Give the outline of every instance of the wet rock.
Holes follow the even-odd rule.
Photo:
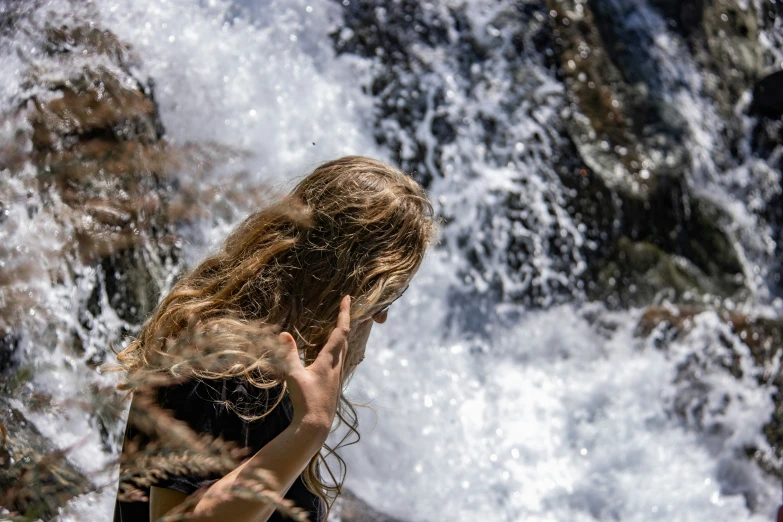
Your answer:
[[[67,208],[62,210],[63,217],[75,224],[76,246],[83,262],[92,262],[124,249],[136,247],[165,222],[165,201],[161,201],[160,194],[165,194],[165,181],[162,177],[169,166],[156,109],[148,90],[140,83],[128,85],[128,79],[101,68],[89,69],[60,81],[45,82],[50,91],[62,95],[49,101],[42,101],[43,95],[29,98],[27,116],[32,126],[32,159],[38,170],[39,189],[49,197],[57,196]]]
[[[650,0],[650,5],[659,11],[669,22],[670,26],[685,37],[689,37],[700,30],[704,15],[705,7],[705,0]]]
[[[655,192],[659,175],[680,177],[690,157],[683,145],[684,121],[667,96],[668,86],[664,82],[661,59],[651,54],[653,36],[642,25],[628,22],[643,14],[636,12],[640,6],[609,0],[580,3],[568,0],[550,0],[547,4],[555,14],[552,21],[557,42],[555,48],[568,99],[572,108],[565,116],[566,127],[584,162],[612,189],[641,200]]]
[[[759,78],[765,60],[764,55],[766,51],[760,43],[760,33],[759,20],[765,17],[766,7],[727,0],[716,0],[704,10],[703,25],[703,37],[690,39],[695,58],[705,71],[705,86],[707,94],[714,100],[716,109],[721,115],[727,128],[726,132],[730,145],[742,135],[741,122],[734,110],[743,96]]]
[[[70,499],[96,488],[88,477],[66,459],[66,451],[55,448],[20,411],[14,407],[0,394],[0,425],[4,435],[0,449],[0,505],[31,520],[39,519],[50,520]]]
[[[543,5],[522,4],[515,10],[501,9],[482,25],[470,23],[467,11],[408,3],[360,2],[344,7],[346,27],[333,35],[336,51],[372,57],[382,63],[369,87],[378,104],[377,141],[398,154],[396,159],[426,185],[455,173],[468,180],[489,164],[504,181],[505,193],[491,194],[490,210],[478,212],[472,229],[448,233],[471,262],[464,279],[475,284],[489,301],[500,298],[538,307],[581,297],[605,300],[614,306],[649,304],[661,291],[689,301],[728,297],[740,299],[746,294],[746,282],[730,215],[702,196],[697,196],[689,181],[694,161],[687,146],[689,130],[675,100],[678,91],[690,89],[683,74],[673,74],[655,42],[658,32],[672,27],[651,8],[612,0],[549,0]],[[684,32],[695,41],[718,30],[713,14],[693,1],[676,13],[674,3],[659,2],[658,8],[692,23]],[[515,124],[543,117],[519,108],[554,107],[560,117],[540,120],[545,131],[515,137]],[[656,251],[655,284],[644,280],[649,266],[642,271],[623,260],[648,246]],[[449,100],[456,95],[470,101],[489,89],[498,89],[492,99],[503,100],[489,108],[485,102],[473,112],[467,100],[458,109]],[[565,89],[561,92],[535,79],[547,68]],[[746,60],[738,85],[747,80],[755,62]],[[674,51],[697,52],[698,46],[680,42]],[[509,81],[488,84],[485,69]],[[719,57],[721,71],[742,61]],[[444,208],[445,227],[458,220]],[[540,201],[550,218],[531,211]],[[739,125],[736,114],[727,127],[730,136]],[[445,50],[440,62],[429,55]],[[570,223],[579,228],[579,238],[574,237]],[[651,18],[659,25],[641,23]],[[479,143],[480,153],[470,154]]]
[[[705,91],[715,102],[714,109],[720,112],[726,125],[725,136],[731,143],[741,135],[740,123],[733,109],[758,76],[764,60],[764,50],[759,44],[759,19],[767,18],[764,13],[770,6],[744,4],[730,0],[718,0],[707,2],[700,0],[673,1],[669,0],[651,0],[649,4],[661,14],[674,34],[679,34],[692,58],[704,72],[703,85]]]
[[[418,41],[429,48],[449,41],[448,20],[444,20],[434,8],[412,0],[405,0],[398,2],[352,2],[344,5],[343,14],[345,28],[332,34],[336,52],[376,57],[383,65],[369,86],[369,93],[379,100],[379,120],[388,119],[395,121],[402,130],[411,130],[412,141],[379,128],[374,137],[379,144],[387,145],[396,156],[394,160],[426,187],[442,172],[439,157],[422,138],[417,139],[415,130],[433,104],[440,105],[445,102],[445,93],[440,86],[427,84],[420,75],[411,75],[412,70],[424,73],[429,68],[409,46],[407,42]],[[469,32],[463,30],[460,34],[460,49],[466,65],[482,62],[486,51],[469,37]],[[438,147],[448,144],[455,138],[455,130],[447,119],[440,117],[432,122],[439,136]],[[460,22],[466,24],[464,17]]]
[[[701,196],[696,196],[687,181],[692,160],[686,146],[687,127],[672,99],[680,80],[663,70],[665,59],[653,53],[655,34],[648,32],[655,26],[638,23],[641,19],[652,15],[640,5],[604,0],[583,3],[566,0],[551,0],[552,22],[557,40],[555,51],[570,107],[563,113],[567,133],[585,167],[578,170],[582,179],[591,183],[579,183],[573,174],[557,170],[565,184],[576,189],[569,203],[581,222],[586,201],[600,197],[601,202],[592,209],[593,218],[586,223],[596,246],[584,278],[589,298],[604,300],[613,306],[644,305],[663,295],[685,301],[730,297],[741,299],[747,295],[741,258],[728,214]]]
[[[613,307],[637,306],[655,302],[665,299],[675,302],[714,301],[719,302],[722,297],[743,295],[741,281],[721,277],[721,273],[712,278],[686,258],[665,252],[655,245],[644,241],[633,241],[623,236],[617,243],[617,254],[599,271],[592,297],[607,301]]]
[[[393,158],[427,187],[456,187],[455,194],[444,194],[440,211],[450,231],[444,235],[451,244],[442,246],[466,252],[469,263],[463,277],[482,291],[477,300],[507,299],[544,306],[570,298],[585,255],[570,218],[559,208],[566,202],[565,188],[558,182],[554,167],[566,162],[570,154],[560,149],[564,134],[552,109],[563,97],[543,71],[550,66],[551,42],[547,10],[543,4],[519,3],[501,5],[479,23],[468,5],[448,7],[444,4],[372,1],[347,4],[343,9],[346,26],[333,35],[337,53],[357,53],[377,60],[383,65],[376,69],[367,87],[377,102],[376,140],[393,152]],[[478,207],[475,217],[468,222],[456,214],[454,202],[476,193],[471,184],[495,184],[494,179],[503,179]],[[454,320],[464,320],[464,309],[454,308]],[[528,126],[519,123],[539,119],[539,123]],[[530,206],[531,199],[541,202],[535,209]],[[538,168],[529,168],[537,161],[544,163]],[[502,82],[490,79],[497,73]],[[529,235],[513,232],[528,229]]]
[[[750,151],[751,156],[758,159],[757,166],[752,172],[755,179],[762,181],[761,190],[755,190],[753,195],[765,203],[758,212],[761,222],[771,228],[775,247],[768,278],[772,283],[772,291],[778,297],[783,297],[783,192],[781,188],[781,173],[783,173],[783,158],[780,153],[783,142],[783,109],[780,96],[781,79],[779,58],[767,52],[761,53],[762,65],[752,92],[752,100],[748,108],[748,113],[755,117],[755,123],[751,132]],[[783,3],[766,2],[758,18],[759,28],[772,34],[779,33],[779,24],[783,16]]]
[[[676,337],[689,330],[693,325],[693,320],[695,316],[706,311],[714,311],[721,319],[748,347],[757,365],[763,367],[768,367],[774,362],[776,357],[783,355],[778,353],[778,349],[783,345],[783,319],[771,318],[748,315],[740,312],[723,309],[712,309],[696,305],[680,305],[675,307],[652,306],[646,309],[638,322],[635,332],[638,336],[647,337],[657,328],[664,328],[671,335]]]
[[[19,339],[17,335],[0,330],[0,378],[8,375],[12,371],[13,365],[13,361],[18,345]]]
[[[617,196],[620,202],[616,211],[618,222],[612,244],[600,265],[589,293],[592,298],[604,300],[614,306],[641,306],[655,302],[657,298],[665,297],[676,302],[693,302],[718,300],[729,297],[740,301],[748,296],[740,255],[728,229],[731,221],[713,204],[684,194],[685,188],[661,183],[655,195],[644,202],[629,197]]]
[[[130,329],[152,309],[159,293],[159,266],[174,262],[177,256],[169,206],[172,195],[167,189],[170,172],[180,165],[165,143],[151,84],[136,79],[131,71],[138,65],[130,49],[120,43],[114,35],[91,24],[59,27],[26,27],[29,32],[37,34],[42,52],[35,65],[27,71],[16,113],[3,115],[6,122],[20,122],[15,140],[3,142],[8,149],[0,161],[10,179],[0,189],[4,197],[13,202],[2,225],[5,237],[12,237],[30,221],[46,229],[52,240],[48,242],[24,241],[25,245],[0,245],[4,269],[0,279],[0,292],[4,305],[0,318],[0,329],[18,340],[28,335],[27,341],[45,346],[57,338],[79,356],[102,314],[117,314]],[[44,318],[54,330],[61,317],[47,317],[46,292],[41,283],[49,280],[54,287],[82,277],[84,267],[96,268],[96,283],[84,306],[80,327],[62,325],[62,331],[48,336],[39,324],[26,324]],[[27,217],[10,213],[21,201],[27,200]],[[16,27],[33,23],[16,11]],[[90,364],[101,363],[103,353],[92,353]],[[121,326],[112,335],[114,340],[130,331]],[[10,356],[6,366],[14,363]]]
[[[783,71],[777,71],[766,76],[756,83],[753,89],[753,100],[749,109],[750,113],[773,119],[780,118],[783,113]]]
[[[709,339],[703,350],[694,352],[680,362],[675,384],[679,391],[674,401],[674,410],[686,422],[701,430],[710,431],[710,436],[719,437],[722,432],[721,417],[732,401],[738,399],[727,392],[723,394],[711,393],[712,389],[705,381],[706,375],[718,368],[738,380],[750,379],[763,386],[770,386],[773,391],[771,396],[775,406],[770,419],[763,427],[763,433],[771,449],[767,451],[754,446],[744,447],[746,456],[756,462],[766,472],[783,479],[783,366],[783,319],[757,316],[731,310],[694,305],[654,306],[646,309],[638,322],[635,332],[637,336],[649,339],[659,350],[668,351],[671,345],[694,329],[700,314],[716,314],[722,325],[712,330],[714,339]],[[751,361],[743,361],[745,349]],[[715,396],[721,399],[715,404]]]

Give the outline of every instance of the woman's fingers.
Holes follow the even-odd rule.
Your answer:
[[[344,296],[340,304],[340,310],[335,328],[332,332],[327,342],[319,353],[313,365],[318,365],[318,368],[326,371],[331,370],[336,370],[339,372],[344,359],[347,348],[348,334],[350,330],[350,312],[351,300],[350,296]]]
[[[291,334],[287,332],[282,332],[278,338],[282,348],[281,357],[285,366],[285,373],[288,375],[297,370],[303,368],[295,340]]]
[[[345,357],[348,342],[348,334],[350,330],[350,309],[351,301],[350,296],[345,296],[341,301],[336,327],[331,333],[327,342],[320,351],[316,359],[310,367],[311,370],[327,372],[336,370],[339,372]],[[279,341],[283,349],[281,354],[285,367],[286,375],[304,368],[302,364],[294,338],[287,332],[282,332],[279,336]]]
[[[302,420],[307,418],[319,425],[331,426],[334,418],[340,390],[343,363],[347,348],[350,323],[350,297],[346,296],[342,299],[336,326],[313,363],[306,368],[302,365],[294,338],[285,331],[278,336],[281,347],[281,358],[285,367],[287,383],[296,419]]]

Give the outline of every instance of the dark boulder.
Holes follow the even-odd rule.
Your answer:
[[[689,37],[700,30],[704,16],[705,4],[705,0],[650,0],[649,4],[660,12],[669,22],[674,29],[685,37]]]
[[[768,75],[757,82],[753,88],[753,99],[749,109],[750,114],[762,116],[767,118],[778,119],[783,115],[783,71],[777,71]]]
[[[570,107],[564,114],[566,131],[575,150],[562,156],[576,159],[570,169],[557,169],[563,184],[572,189],[567,208],[572,215],[587,226],[585,231],[596,248],[585,257],[589,260],[584,282],[588,298],[602,300],[614,307],[647,305],[662,296],[685,301],[730,297],[741,299],[746,295],[743,267],[736,240],[731,233],[731,218],[721,208],[695,193],[688,181],[691,158],[687,145],[687,130],[670,97],[670,91],[679,87],[670,77],[665,85],[661,59],[651,53],[651,29],[638,22],[646,15],[640,7],[611,0],[594,0],[585,4],[564,0],[549,0],[557,43],[554,47]],[[652,159],[665,155],[666,161]]]

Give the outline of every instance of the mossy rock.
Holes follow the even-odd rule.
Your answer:
[[[665,300],[674,302],[709,303],[719,303],[721,299],[730,298],[740,300],[746,297],[746,291],[741,279],[725,277],[719,272],[714,275],[706,273],[687,258],[670,253],[647,241],[633,241],[626,237],[621,237],[617,244],[616,255],[599,271],[591,296],[594,299],[606,300],[612,306],[641,306]]]
[[[625,237],[620,239],[616,258],[605,265],[598,274],[592,298],[608,301],[617,305],[638,305],[655,302],[664,296],[674,301],[708,293],[710,286],[709,281],[694,265],[684,258],[670,255],[651,243],[645,242],[634,242]]]

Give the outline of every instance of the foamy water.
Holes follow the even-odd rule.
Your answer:
[[[376,326],[365,359],[351,385],[350,394],[376,411],[361,410],[362,443],[342,451],[348,463],[348,487],[376,508],[408,521],[473,520],[541,521],[654,520],[769,520],[778,501],[779,484],[765,475],[742,454],[744,446],[767,447],[760,429],[772,413],[771,391],[754,382],[749,353],[741,352],[747,375],[738,381],[714,361],[720,358],[722,326],[715,316],[701,315],[694,330],[662,352],[632,336],[640,311],[607,312],[594,305],[565,304],[542,311],[526,311],[515,305],[475,299],[492,279],[500,279],[510,295],[534,285],[545,293],[555,283],[568,286],[585,264],[579,253],[583,234],[560,207],[562,189],[545,165],[552,152],[546,130],[560,108],[558,84],[534,67],[537,74],[516,113],[496,112],[514,140],[491,152],[514,159],[499,166],[478,141],[483,132],[469,124],[441,158],[449,173],[433,183],[432,194],[442,213],[454,218],[443,230],[442,244],[431,253],[410,290],[393,307],[387,324]],[[130,43],[139,59],[137,78],[152,78],[168,140],[174,143],[215,142],[253,153],[204,182],[215,184],[264,182],[282,190],[321,161],[353,152],[387,159],[391,153],[375,145],[373,99],[362,90],[377,62],[348,55],[336,57],[329,34],[341,26],[341,9],[338,3],[321,1],[207,2],[176,0],[102,1],[77,9]],[[101,469],[113,454],[101,445],[87,415],[77,411],[68,416],[30,414],[37,426],[64,447],[80,441],[72,460],[89,470]],[[33,384],[62,398],[77,397],[85,383],[111,380],[87,369],[55,343],[51,351],[23,343],[28,358],[54,367]],[[421,50],[422,58],[439,67],[441,81],[454,88],[449,108],[452,118],[469,121],[483,111],[500,111],[506,81],[503,70],[487,67],[488,85],[479,98],[463,96],[447,58]],[[78,324],[77,312],[102,276],[84,267],[78,280],[56,285],[41,279],[35,292],[65,328]],[[206,218],[193,230],[184,230],[186,258],[193,263],[221,241],[232,222]],[[32,223],[20,205],[10,208],[21,228],[10,238],[44,258],[52,248],[52,223]],[[64,520],[109,520],[115,492],[111,485],[101,494],[75,500]],[[674,413],[677,397],[715,406],[706,422],[721,428],[711,436]],[[527,237],[540,254],[519,273],[509,273],[503,251],[512,237]],[[531,213],[529,229],[494,212],[503,193],[517,193]],[[703,387],[675,384],[679,364],[693,356],[705,357]],[[120,329],[120,319],[109,314],[93,319],[88,355]],[[689,124],[709,133],[710,119],[699,112],[701,101],[685,105]],[[477,33],[485,30],[490,2],[468,2]],[[466,262],[465,236],[469,247],[487,244],[479,269]],[[568,252],[549,249],[552,236],[567,237]],[[68,18],[70,3],[54,1],[54,17]],[[0,70],[19,70],[17,59],[3,53]],[[7,104],[17,96],[9,81],[2,89]],[[724,393],[733,398],[728,410],[717,408]],[[30,318],[24,326],[32,331],[46,327]],[[720,193],[726,205],[738,203],[728,191]],[[419,139],[436,140],[422,124]],[[708,133],[699,140],[701,150],[709,150]],[[764,244],[766,230],[752,236]],[[234,220],[247,210],[237,207]]]
[[[709,407],[717,407],[724,392],[736,400],[730,410],[711,419],[726,431],[711,441],[687,429],[673,413],[674,396],[683,391],[674,385],[678,365],[696,352],[718,349],[721,326],[717,319],[700,325],[666,355],[632,337],[637,313],[598,314],[616,330],[599,334],[581,310],[569,305],[528,314],[508,326],[493,325],[489,339],[475,340],[446,326],[440,298],[449,280],[438,260],[432,259],[384,326],[376,330],[352,389],[378,413],[363,413],[364,438],[356,449],[349,448],[349,485],[374,505],[405,520],[534,520],[538,521],[593,520],[769,520],[777,501],[778,486],[737,453],[744,445],[765,445],[759,424],[771,414],[770,390],[757,387],[752,374],[739,383],[713,364],[704,379],[709,389],[695,391],[693,402],[706,398]],[[743,489],[755,491],[758,514],[751,516],[740,493]],[[752,363],[748,352],[742,361],[747,367]]]

